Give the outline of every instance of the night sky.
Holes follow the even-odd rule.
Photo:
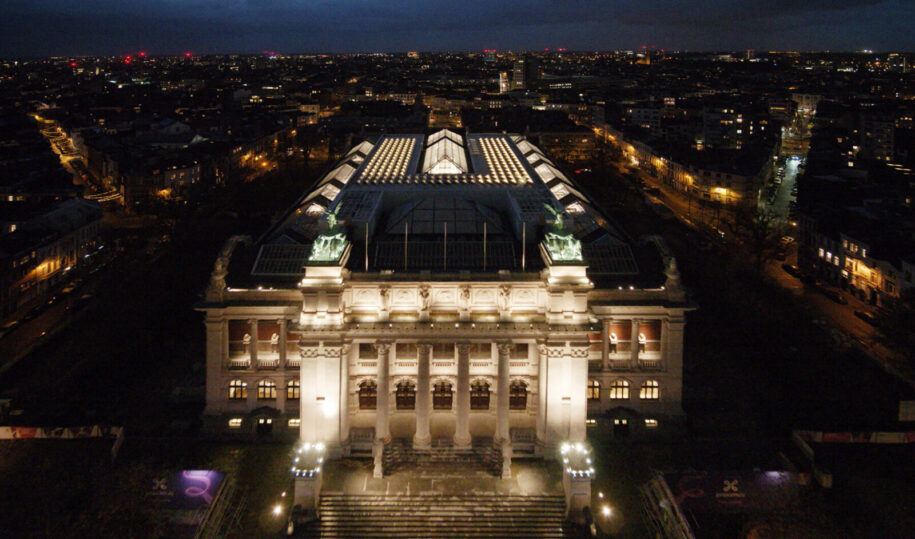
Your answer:
[[[915,0],[701,0],[486,0],[467,2],[448,0],[348,0],[326,1],[288,0],[4,0],[0,24],[0,56],[99,55],[134,53],[141,50],[151,54],[253,52],[337,52],[479,50],[486,48],[539,50],[562,47],[572,50],[635,49],[644,45],[673,50],[862,50],[915,50],[912,24],[915,19]]]

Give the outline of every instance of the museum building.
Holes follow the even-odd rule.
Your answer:
[[[330,456],[357,454],[394,439],[417,448],[446,445],[461,449],[481,439],[512,447],[515,454],[550,455],[561,442],[585,440],[587,425],[607,421],[618,436],[661,429],[681,418],[682,359],[685,313],[693,308],[681,283],[675,260],[660,237],[633,238],[594,204],[547,156],[522,136],[507,134],[465,134],[444,129],[430,134],[390,135],[354,146],[260,238],[231,237],[218,257],[200,309],[205,315],[207,357],[205,427],[210,435],[294,439],[325,445]]]

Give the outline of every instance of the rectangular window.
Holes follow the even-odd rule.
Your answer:
[[[454,344],[450,343],[437,343],[433,345],[432,355],[433,359],[454,359]]]
[[[228,424],[229,428],[231,428],[236,429],[241,427],[242,423],[242,418],[232,418],[228,420]]]
[[[359,343],[359,359],[372,359],[377,358],[377,353],[372,343]]]
[[[589,427],[593,427],[597,425],[597,423],[596,419],[591,418],[587,418],[589,419],[586,419],[586,426]]]
[[[645,426],[648,428],[654,428],[658,427],[658,421],[655,419],[647,418],[643,421],[645,421]]]
[[[417,347],[415,343],[396,343],[396,359],[417,359]]]
[[[288,427],[291,428],[299,428],[302,421],[298,418],[292,418],[288,420]]]

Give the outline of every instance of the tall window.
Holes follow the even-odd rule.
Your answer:
[[[589,379],[587,389],[587,399],[590,401],[600,401],[600,382],[595,379]]]
[[[359,408],[362,410],[372,410],[376,409],[377,403],[377,386],[375,382],[367,379],[359,384]]]
[[[518,380],[511,382],[509,390],[510,394],[509,401],[509,406],[510,410],[526,410],[527,406],[527,386],[523,381]]]
[[[296,379],[294,380],[290,380],[287,385],[287,399],[292,400],[296,400],[300,398],[300,381]]]
[[[610,398],[614,400],[625,400],[629,399],[629,382],[625,380],[615,380],[611,383],[610,390]]]
[[[641,384],[639,396],[640,399],[651,400],[655,400],[659,399],[659,382],[655,380],[646,380]]]
[[[489,384],[481,380],[476,380],[471,386],[470,402],[472,410],[488,410],[490,403],[490,388]]]
[[[236,379],[230,381],[229,385],[228,398],[231,400],[243,400],[247,398],[247,384],[241,380]]]
[[[415,409],[415,384],[409,381],[402,381],[396,385],[396,409],[410,410]]]
[[[433,388],[433,409],[440,410],[450,410],[452,406],[453,393],[451,384],[447,382],[441,382],[435,384]]]
[[[258,382],[258,388],[257,399],[276,399],[276,385],[273,381],[269,380],[262,380]]]

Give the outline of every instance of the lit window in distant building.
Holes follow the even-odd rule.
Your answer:
[[[644,420],[646,428],[654,428],[658,427],[658,421],[655,419],[647,418]]]
[[[587,399],[590,401],[600,401],[600,382],[595,379],[589,379],[587,389]]]
[[[238,379],[230,381],[229,385],[228,398],[231,400],[243,400],[247,398],[247,384],[241,380]]]
[[[824,258],[825,254],[825,252],[823,248],[819,248],[818,250],[818,254],[819,258]]]
[[[301,422],[300,418],[292,418],[288,420],[288,427],[291,428],[299,428],[301,424]]]
[[[657,400],[659,397],[659,382],[655,380],[646,380],[641,384],[640,391],[639,395],[640,399],[649,400]]]
[[[287,400],[296,400],[300,398],[300,380],[290,380],[287,385]]]
[[[276,399],[276,385],[273,381],[269,380],[262,380],[258,382],[258,386],[257,399]]]
[[[242,418],[231,418],[228,420],[228,424],[229,428],[240,428],[242,424]]]
[[[597,420],[593,418],[590,418],[586,419],[586,426],[591,427],[593,427],[597,425]]]
[[[610,390],[610,398],[613,400],[625,400],[629,399],[629,382],[625,380],[615,380],[611,383]]]

